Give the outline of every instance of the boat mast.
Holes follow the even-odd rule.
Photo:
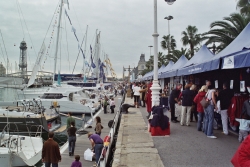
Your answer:
[[[85,40],[85,44],[84,53],[86,59],[86,51],[87,37],[88,25],[87,25],[85,37],[86,37]],[[86,78],[86,72],[85,61],[86,61],[84,58],[83,66],[83,70],[84,78]]]
[[[63,0],[59,0],[61,1],[60,6],[59,18],[57,30],[57,36],[56,43],[56,47],[54,59],[54,69],[53,76],[53,80],[52,85],[54,83],[54,79],[56,71],[57,64],[57,60],[58,46],[59,42],[60,28],[61,22],[62,10]]]

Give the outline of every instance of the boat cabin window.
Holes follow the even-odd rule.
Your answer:
[[[45,99],[59,99],[63,98],[63,95],[61,94],[50,93],[47,93],[43,94],[44,95],[40,98]]]

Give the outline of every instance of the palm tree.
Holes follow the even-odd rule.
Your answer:
[[[162,65],[166,65],[166,61],[165,54],[164,56],[162,52],[159,52],[158,55],[158,67],[159,69]]]
[[[233,13],[228,17],[224,17],[223,20],[225,21],[216,21],[212,23],[211,24],[210,26],[211,30],[203,34],[205,39],[208,39],[206,43],[207,45],[216,42],[220,43],[219,44],[219,46],[217,46],[218,51],[222,50],[227,46],[237,37],[250,21],[249,17],[246,17],[238,13]]]
[[[150,56],[149,60],[147,62],[146,60],[146,65],[144,65],[148,68],[146,69],[152,69],[153,68],[154,60],[154,56]]]
[[[200,35],[202,34],[197,34],[198,30],[196,27],[197,26],[193,26],[189,25],[186,29],[186,31],[183,31],[182,34],[183,37],[181,39],[182,42],[184,46],[185,46],[189,45],[190,47],[190,54],[192,54],[188,57],[191,58],[194,54],[194,50],[195,46],[197,46],[199,44],[204,40],[202,36]]]
[[[241,9],[240,10],[240,13],[245,16],[249,16],[250,12],[250,5],[249,0],[238,0],[237,4],[237,8]]]
[[[161,46],[164,50],[168,49],[168,54],[170,54],[172,50],[173,51],[176,47],[176,41],[173,36],[167,35],[168,36],[163,36],[163,41],[161,41]]]
[[[188,53],[186,48],[184,49],[185,48],[181,48],[181,50],[173,50],[172,54],[166,56],[166,58],[167,62],[171,61],[175,62],[174,63],[178,61],[179,58],[183,55],[189,59],[188,57]]]

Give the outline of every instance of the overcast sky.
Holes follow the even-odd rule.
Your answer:
[[[114,69],[118,77],[122,77],[122,67],[137,66],[141,54],[145,53],[147,61],[149,58],[150,50],[148,46],[153,44],[153,39],[152,35],[154,26],[153,17],[154,7],[153,9],[154,0],[69,0],[69,11],[67,5],[62,8],[67,10],[79,40],[82,41],[87,25],[89,26],[88,30],[87,47],[87,55],[88,61],[90,56],[89,51],[89,45],[94,46],[94,40],[96,29],[101,30],[101,60],[103,60],[103,53],[108,54]],[[53,26],[48,27],[53,17],[52,25],[56,22],[54,16],[58,16],[54,12],[58,7],[59,0],[0,0],[0,27],[8,56],[12,67],[12,72],[15,72],[15,61],[19,63],[19,47],[20,43],[23,39],[27,42],[28,48],[28,70],[32,69],[38,53],[47,32],[48,31],[45,42],[49,55],[45,56],[44,60],[41,66],[44,66],[45,71],[53,71],[55,46],[56,30],[53,35]],[[168,52],[161,49],[160,44],[163,35],[167,35],[168,31],[168,24],[164,17],[171,15],[175,18],[170,21],[170,32],[177,41],[177,49],[183,47],[181,43],[181,33],[189,25],[196,26],[199,33],[207,32],[211,22],[221,20],[225,17],[236,11],[236,0],[177,0],[173,5],[169,5],[163,0],[158,0],[158,20],[159,46],[158,51],[163,52],[165,55]],[[62,28],[61,47],[59,51],[58,69],[61,69],[61,73],[72,73],[73,69],[78,53],[78,44],[71,30],[71,27],[63,11],[62,20]],[[6,63],[6,56],[3,42],[0,36],[0,62]],[[74,73],[80,73],[82,68],[83,60],[82,56],[80,55],[76,64],[76,68]],[[18,5],[20,5],[22,12],[18,12]],[[24,16],[25,22],[22,16]]]

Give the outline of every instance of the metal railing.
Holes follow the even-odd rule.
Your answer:
[[[119,107],[116,113],[115,114],[112,125],[110,131],[108,135],[110,138],[109,145],[104,147],[102,152],[106,152],[105,156],[103,158],[104,163],[106,167],[107,167],[111,166],[113,161],[113,157],[115,149],[114,149],[116,144],[118,132],[120,124],[121,115],[122,109],[122,104],[124,103],[125,95],[127,94],[124,94],[120,100],[119,103]]]

